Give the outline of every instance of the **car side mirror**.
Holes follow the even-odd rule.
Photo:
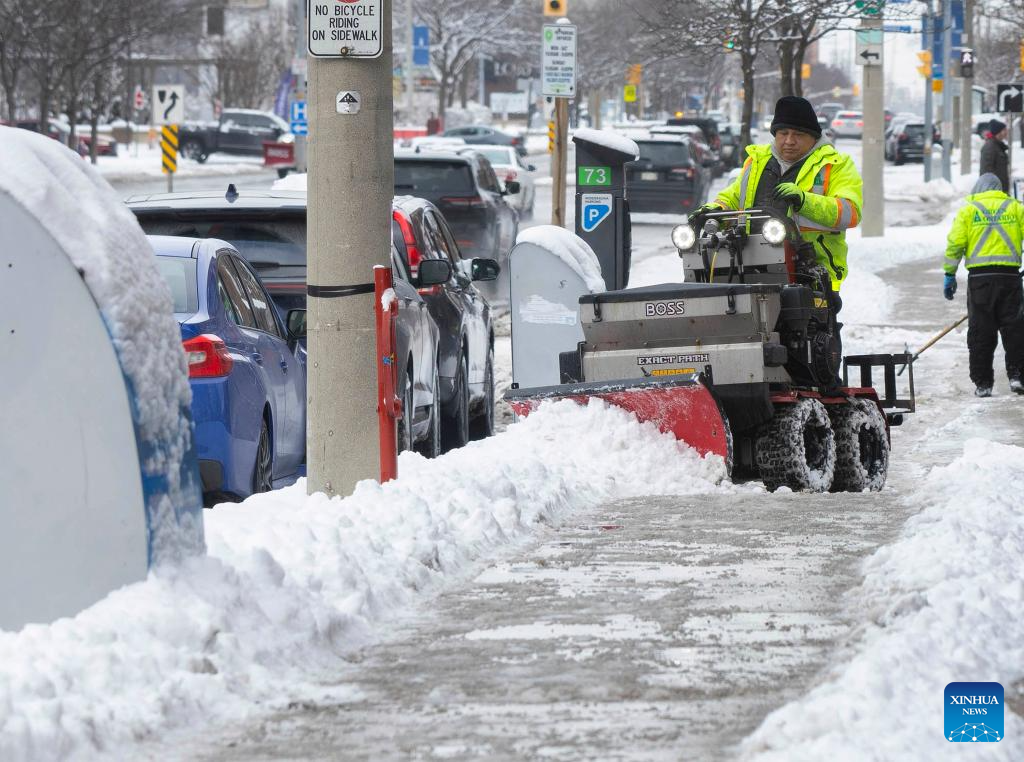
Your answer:
[[[520,193],[521,189],[521,185],[519,181],[510,180],[505,182],[505,195],[515,195]]]
[[[286,322],[289,338],[294,341],[306,338],[307,329],[306,324],[307,309],[293,309],[288,311],[286,318]]]
[[[532,172],[533,172],[537,171],[537,167],[533,164],[529,164],[528,166],[527,164],[527,171]]]
[[[422,259],[419,265],[418,276],[420,287],[427,287],[446,283],[452,278],[452,266],[448,261],[440,259]]]
[[[471,262],[471,280],[475,282],[480,281],[494,281],[500,276],[501,268],[496,260],[485,258],[474,258]]]

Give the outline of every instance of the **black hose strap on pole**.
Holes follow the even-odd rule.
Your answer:
[[[372,283],[347,286],[320,286],[308,285],[307,290],[308,296],[318,298],[338,298],[373,293],[376,286]]]

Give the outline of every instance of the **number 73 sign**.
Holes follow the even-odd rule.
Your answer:
[[[607,166],[579,166],[577,170],[577,185],[582,186],[601,186],[606,187],[611,185],[611,169]]]

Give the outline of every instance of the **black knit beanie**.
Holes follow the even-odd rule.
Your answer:
[[[795,96],[784,96],[778,100],[775,109],[773,120],[770,127],[770,131],[773,137],[778,129],[787,128],[802,131],[817,138],[821,137],[822,131],[813,108],[809,101],[801,97]]]
[[[992,119],[989,123],[989,131],[993,137],[997,135],[1003,131],[1007,126],[1005,123],[997,119]]]

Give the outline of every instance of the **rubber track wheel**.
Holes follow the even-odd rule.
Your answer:
[[[862,398],[850,400],[849,404],[829,406],[829,410],[836,443],[836,464],[832,491],[861,492],[865,490],[881,491],[886,482],[890,456],[890,445],[884,417],[877,406],[872,400]]]
[[[827,492],[832,484],[836,459],[836,446],[829,417],[824,405],[817,400],[804,399],[792,404],[777,405],[774,417],[760,429],[756,442],[756,461],[760,475],[768,490],[773,491],[784,486],[796,491]]]

